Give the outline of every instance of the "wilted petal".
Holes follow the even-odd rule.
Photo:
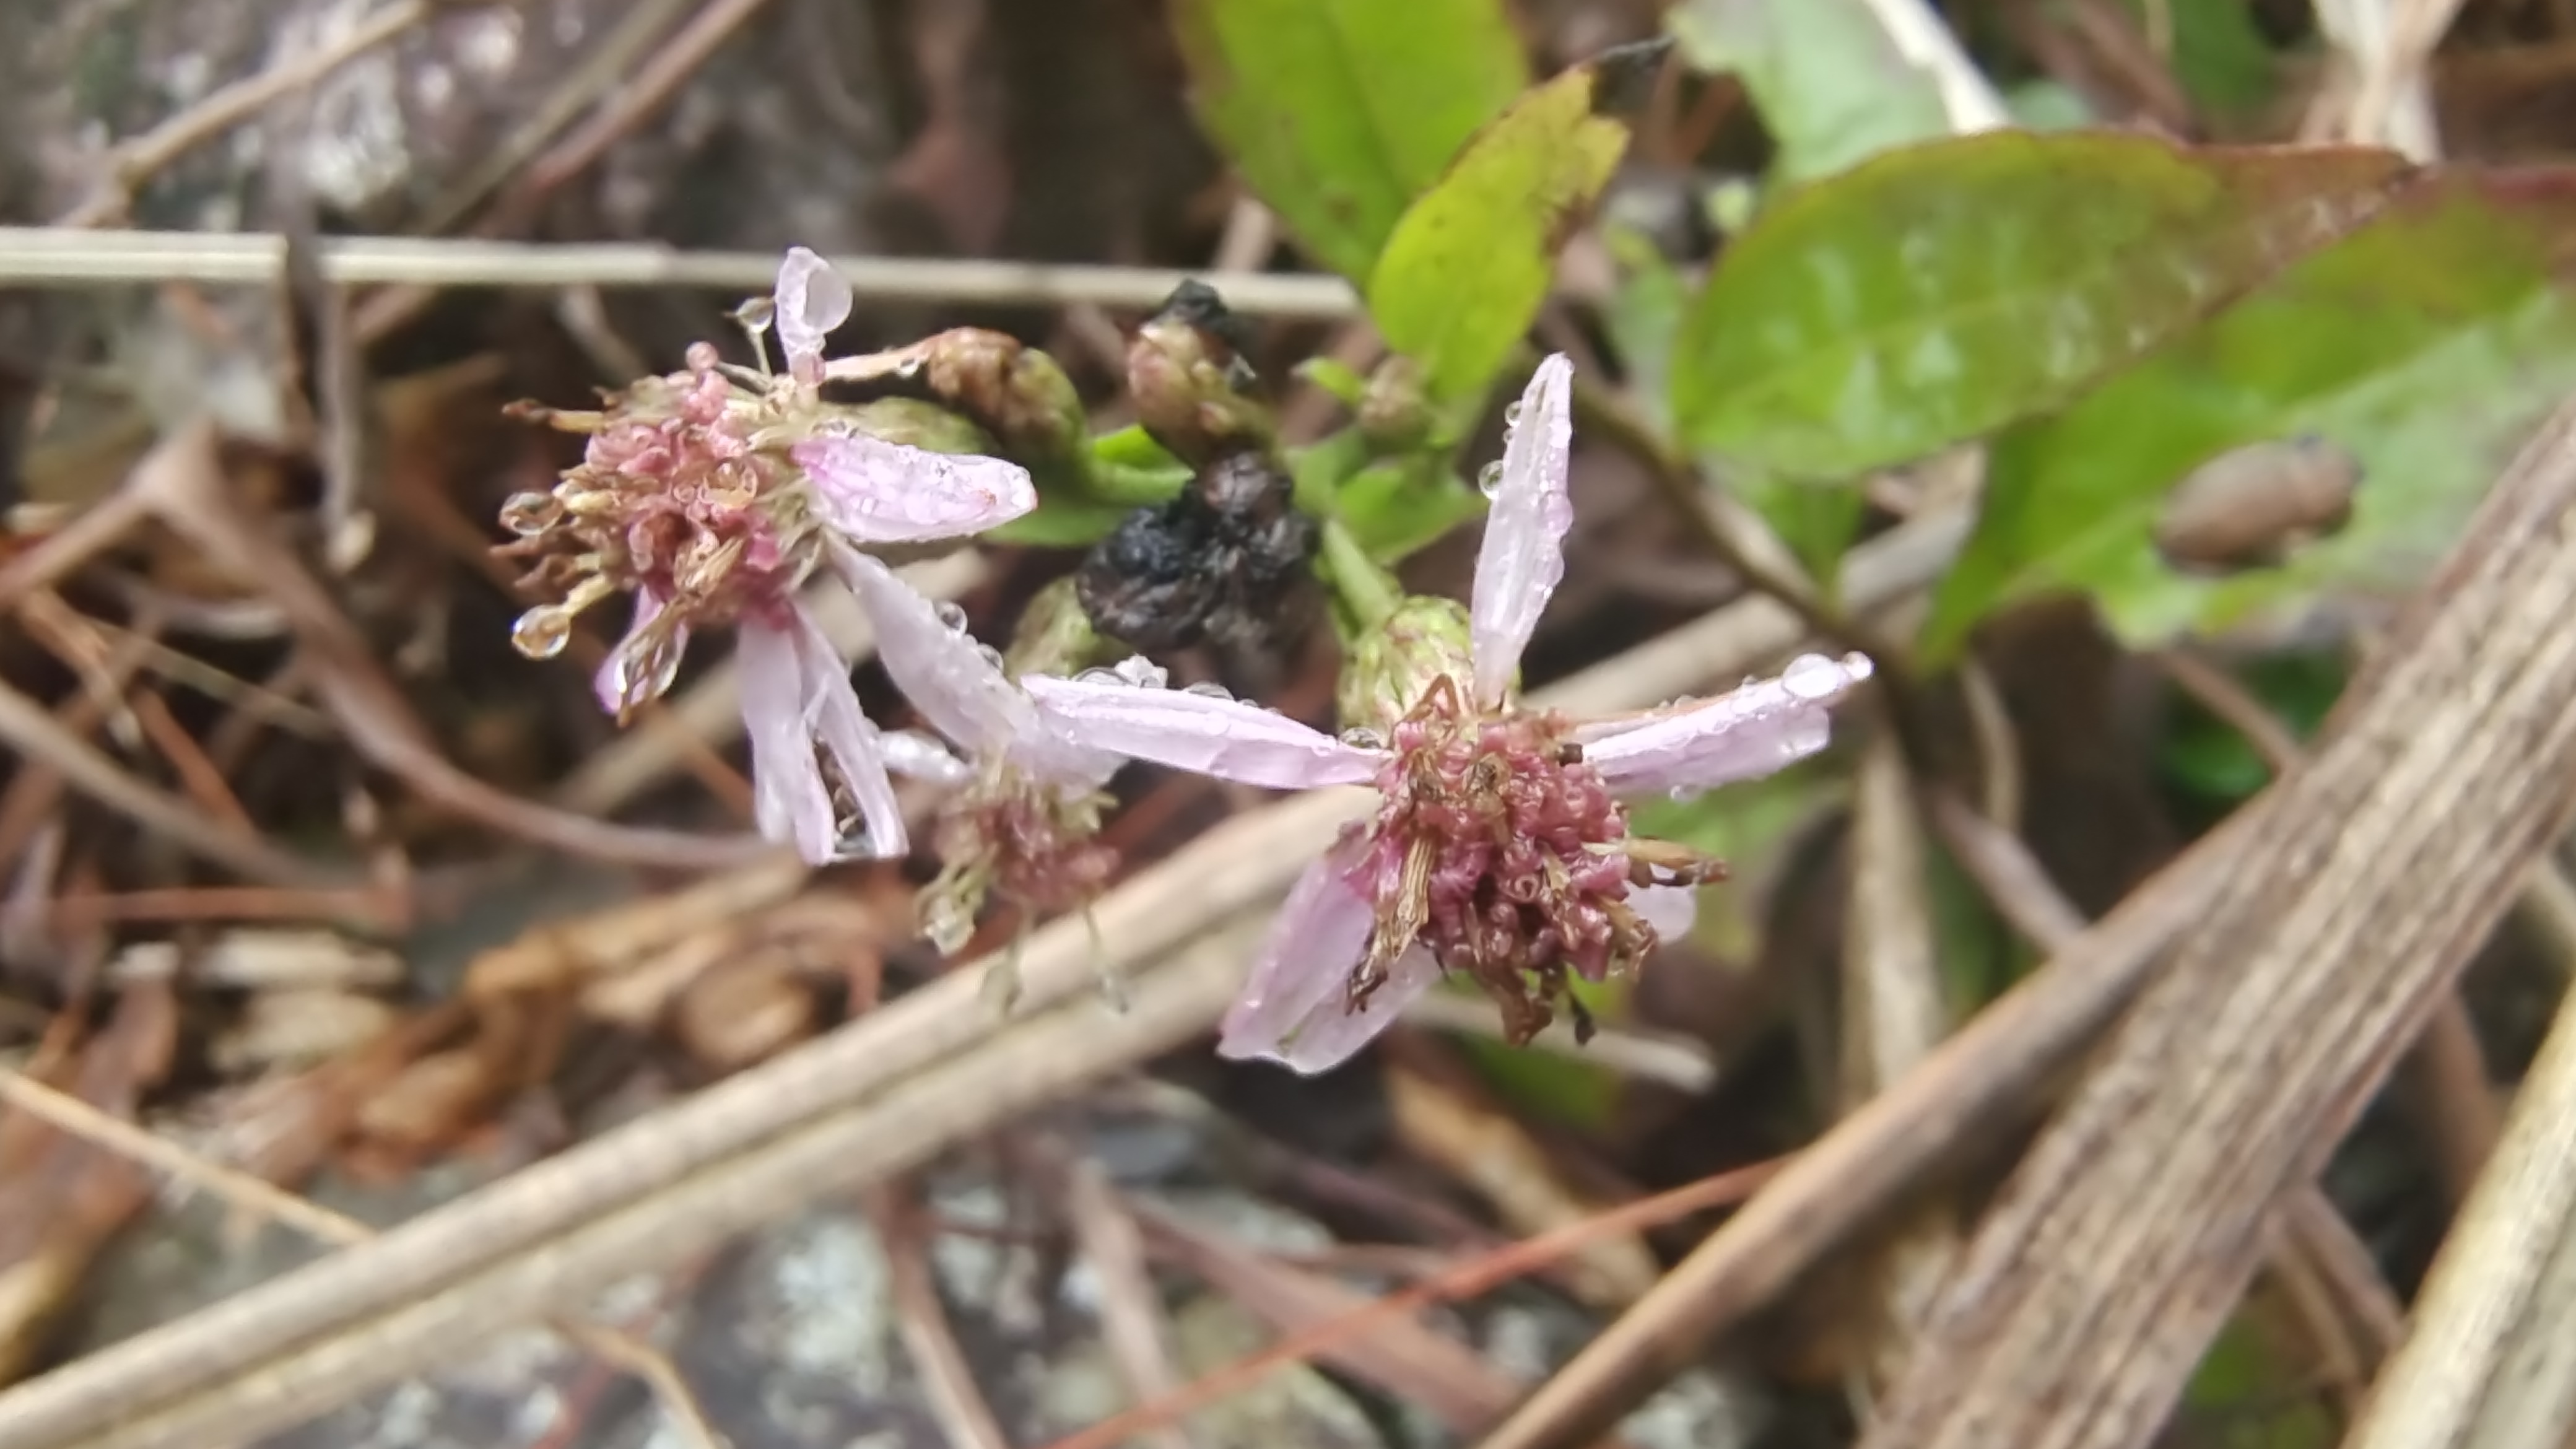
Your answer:
[[[1477,702],[1488,710],[1500,705],[1548,600],[1563,576],[1562,542],[1572,523],[1569,483],[1572,432],[1571,411],[1572,364],[1561,353],[1543,360],[1517,405],[1508,430],[1499,479],[1493,491],[1472,591],[1471,632]]]
[[[1585,759],[1618,794],[1639,794],[1655,791],[1688,794],[1772,773],[1825,747],[1830,737],[1829,707],[1872,672],[1869,660],[1855,653],[1839,661],[1812,654],[1791,661],[1779,678],[1753,682],[1725,695],[1630,721],[1577,728]]]
[[[940,741],[919,731],[905,730],[879,731],[878,742],[886,767],[893,773],[935,784],[947,786],[963,785],[972,779],[974,769]]]
[[[1346,994],[1351,973],[1362,960],[1373,925],[1372,905],[1346,879],[1359,844],[1350,841],[1312,863],[1297,880],[1254,961],[1242,994],[1224,1017],[1217,1050],[1231,1059],[1271,1059],[1302,1073],[1319,1073],[1347,1060],[1440,976],[1429,951],[1417,945],[1403,952],[1363,1013],[1349,1012]]]
[[[859,543],[902,543],[961,537],[980,533],[1028,513],[1037,503],[1033,481],[1025,469],[1002,459],[940,453],[872,437],[856,435],[811,437],[791,445],[789,453],[813,485],[813,508],[819,518],[843,537]]]
[[[1379,752],[1358,748],[1271,710],[1231,698],[1097,680],[1031,676],[1020,683],[1061,738],[1080,746],[1272,789],[1295,789],[1365,782],[1373,778],[1384,757]]]
[[[656,659],[645,660],[648,626],[663,613],[668,601],[659,591],[647,586],[639,586],[634,593],[633,615],[626,633],[603,661],[594,678],[594,693],[604,711],[620,715],[626,708],[660,697],[672,684],[688,640],[688,629],[683,623],[670,632],[667,646]],[[650,671],[645,678],[638,671]]]
[[[741,681],[741,705],[751,757],[756,826],[764,836],[793,844],[808,863],[823,864],[838,857],[838,829],[831,795],[816,760],[813,735],[806,719],[806,688],[795,634],[746,622],[737,631],[736,655]]]
[[[860,854],[883,859],[900,858],[909,848],[907,831],[891,782],[880,732],[865,718],[850,679],[849,668],[818,623],[799,606],[794,612],[806,681],[808,717],[813,731],[835,763],[856,804],[866,835]]]
[[[1651,885],[1631,890],[1626,903],[1656,934],[1660,941],[1676,942],[1688,933],[1696,918],[1696,890],[1686,886]]]
[[[1008,757],[1037,778],[1086,792],[1104,785],[1125,761],[1113,753],[1080,747],[1060,737],[1017,684],[1008,678],[988,649],[942,615],[939,606],[914,589],[882,561],[845,547],[832,549],[834,568],[858,597],[877,631],[879,655],[892,680],[937,730],[979,758]]]
[[[819,377],[820,359],[827,335],[849,318],[854,303],[850,286],[821,256],[801,246],[790,249],[781,263],[773,296],[776,328],[792,374],[811,380]]]
[[[1037,728],[1035,709],[971,636],[942,616],[938,606],[907,583],[880,560],[847,548],[834,548],[833,567],[861,601],[876,632],[879,655],[892,680],[935,729],[973,754],[994,755]]]

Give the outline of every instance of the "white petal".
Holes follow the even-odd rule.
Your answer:
[[[885,765],[893,773],[934,784],[954,787],[970,782],[974,769],[939,740],[917,731],[907,730],[879,731],[877,740]]]
[[[792,633],[745,622],[737,631],[736,657],[740,678],[740,700],[751,757],[756,826],[766,838],[792,843],[809,863],[826,864],[838,857],[838,833],[831,795],[816,761],[812,734],[806,718],[804,682],[797,641]]]
[[[1021,684],[1062,738],[1080,746],[1272,789],[1296,789],[1365,782],[1373,778],[1384,758],[1379,752],[1361,749],[1261,706],[1228,698],[1096,680],[1030,676]]]
[[[820,357],[827,335],[850,317],[854,299],[849,283],[815,252],[801,246],[790,249],[781,263],[773,296],[776,328],[792,374],[818,373]]]
[[[662,696],[672,683],[689,637],[685,624],[674,629],[659,677],[644,679],[633,675],[640,662],[633,656],[647,628],[668,604],[660,592],[646,585],[635,590],[632,616],[627,632],[605,658],[594,677],[594,693],[604,712],[619,714],[631,704],[639,704]]]
[[[1361,961],[1374,923],[1370,902],[1350,886],[1346,877],[1360,844],[1351,839],[1318,857],[1299,876],[1254,958],[1242,991],[1223,1019],[1218,1050],[1227,1057],[1286,1060],[1287,1044],[1321,1009],[1340,1010],[1351,972]]]
[[[1688,934],[1696,918],[1696,890],[1687,886],[1652,885],[1631,890],[1626,903],[1665,942],[1676,942]]]
[[[1830,737],[1830,706],[1872,672],[1867,657],[1855,654],[1838,661],[1810,654],[1791,661],[1779,678],[1757,681],[1712,699],[1616,724],[1577,727],[1585,758],[1617,793],[1632,794],[1661,791],[1683,795],[1769,774],[1824,748]]]
[[[909,849],[907,830],[890,779],[880,734],[864,715],[850,680],[849,669],[819,624],[799,607],[794,611],[804,671],[808,725],[832,757],[856,805],[866,833],[856,853],[880,859],[901,858]],[[848,854],[846,841],[835,847]]]
[[[983,756],[997,756],[1014,739],[1037,731],[1036,710],[971,635],[943,618],[937,605],[908,584],[880,560],[843,546],[830,551],[835,570],[858,597],[877,633],[879,654],[892,680],[935,729],[970,752]]]
[[[1407,1006],[1438,982],[1442,974],[1430,949],[1417,944],[1404,951],[1390,967],[1388,978],[1370,995],[1365,1011],[1351,1012],[1341,997],[1326,1003],[1291,1034],[1273,1058],[1303,1074],[1317,1074],[1340,1065],[1400,1018]]]
[[[1122,756],[1077,746],[1062,736],[976,640],[941,615],[939,608],[880,560],[837,545],[830,551],[834,568],[861,601],[877,631],[880,657],[893,681],[939,732],[979,758],[1010,757],[1021,769],[1043,781],[1086,793],[1104,786],[1125,761]]]
[[[980,533],[1029,513],[1038,500],[1028,471],[1003,459],[944,454],[862,435],[809,437],[790,446],[789,453],[811,482],[816,516],[845,538],[861,543],[899,543],[961,537]]]
[[[1493,491],[1472,592],[1471,634],[1477,702],[1488,710],[1501,704],[1538,621],[1563,572],[1562,542],[1572,523],[1570,486],[1572,363],[1560,353],[1543,360],[1521,398],[1508,428],[1499,481]]]

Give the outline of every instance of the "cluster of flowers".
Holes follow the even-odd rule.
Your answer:
[[[1631,836],[1622,800],[1656,792],[1680,797],[1767,773],[1825,746],[1831,705],[1870,673],[1865,657],[1801,656],[1774,679],[1632,715],[1586,721],[1523,707],[1514,695],[1519,659],[1562,572],[1571,448],[1571,364],[1549,357],[1513,409],[1469,604],[1411,597],[1353,655],[1341,735],[1216,692],[1167,688],[1164,672],[1142,657],[1066,675],[1043,656],[1022,672],[968,634],[962,616],[917,594],[889,566],[1021,517],[1038,501],[1028,472],[1003,459],[939,453],[873,436],[821,394],[824,338],[852,309],[848,285],[801,247],[787,254],[772,298],[743,312],[758,345],[775,329],[786,371],[730,366],[700,343],[682,373],[638,383],[590,414],[534,410],[555,426],[589,434],[585,457],[551,492],[513,497],[503,513],[535,586],[556,598],[522,617],[515,639],[534,658],[560,651],[575,613],[614,592],[635,596],[633,623],[596,678],[602,706],[621,715],[668,689],[691,632],[729,626],[735,634],[759,828],[815,860],[902,857],[910,847],[888,772],[934,781],[950,790],[936,842],[944,868],[924,925],[943,950],[960,946],[987,891],[1040,910],[1076,907],[1105,882],[1111,864],[1094,838],[1110,775],[1131,758],[1271,789],[1372,785],[1378,807],[1299,877],[1223,1026],[1219,1050],[1317,1072],[1343,1061],[1445,973],[1461,973],[1496,1001],[1515,1040],[1536,1033],[1563,1007],[1587,1026],[1567,986],[1629,970],[1691,918],[1691,890],[1723,869],[1686,848]],[[886,673],[942,739],[876,728],[864,715],[843,661],[799,600],[817,572],[851,589],[872,620]]]

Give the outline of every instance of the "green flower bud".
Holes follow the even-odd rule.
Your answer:
[[[1343,726],[1387,732],[1419,703],[1435,680],[1445,674],[1464,685],[1473,678],[1469,613],[1456,601],[1440,597],[1406,596],[1380,627],[1357,639],[1346,655],[1337,690],[1337,705]]]
[[[1374,450],[1382,454],[1409,451],[1423,444],[1432,430],[1436,415],[1425,392],[1419,363],[1403,355],[1390,355],[1372,374],[1356,411],[1359,430]]]
[[[1269,401],[1260,394],[1258,377],[1237,349],[1238,326],[1212,288],[1191,281],[1176,289],[1161,311],[1141,328],[1130,344],[1127,362],[1129,391],[1141,426],[1171,454],[1198,469],[1220,457],[1246,451],[1270,452],[1276,445],[1276,421]]]
[[[1107,663],[1119,652],[1117,646],[1099,633],[1080,602],[1075,576],[1066,574],[1042,588],[1023,611],[1005,658],[1005,671],[1014,678],[1027,674],[1047,674],[1068,677]]]
[[[935,452],[956,455],[992,455],[996,450],[992,438],[974,422],[936,403],[901,397],[889,397],[853,405],[828,405],[824,412],[845,419],[870,436]]]

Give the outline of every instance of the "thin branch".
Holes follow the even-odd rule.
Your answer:
[[[325,280],[341,285],[407,283],[448,288],[698,288],[745,296],[772,287],[780,260],[772,253],[685,251],[648,243],[553,244],[395,237],[334,237],[321,240],[318,260]],[[1274,317],[1340,319],[1360,313],[1359,295],[1342,279],[1313,274],[1239,273],[1100,265],[842,256],[831,259],[861,299],[934,301],[961,304],[1059,306],[1082,301],[1135,312],[1155,309],[1183,281],[1195,279],[1218,289],[1233,312]],[[0,227],[0,286],[49,288],[167,282],[275,286],[282,274],[285,239],[276,233],[196,233]]]
[[[141,136],[118,144],[108,157],[108,174],[91,196],[57,221],[62,228],[95,228],[122,219],[140,186],[187,152],[248,121],[279,99],[311,86],[349,62],[389,42],[429,17],[433,0],[398,0],[354,26],[345,37],[302,53],[273,68],[221,88]]]
[[[898,1328],[949,1449],[1010,1449],[1010,1443],[974,1377],[973,1369],[952,1330],[934,1278],[931,1235],[915,1191],[907,1182],[899,1180],[863,1193],[867,1213],[882,1240],[888,1267],[890,1293]]]
[[[1222,824],[1100,899],[1086,922],[1059,919],[1029,936],[1021,949],[1022,1019],[998,1024],[983,1002],[975,962],[806,1046],[521,1171],[362,1244],[0,1393],[0,1449],[50,1449],[124,1422],[137,1445],[184,1419],[184,1443],[223,1442],[211,1425],[280,1425],[328,1407],[638,1267],[672,1259],[829,1190],[910,1164],[952,1138],[1208,1029],[1229,999],[1254,932],[1305,861],[1328,846],[1361,802],[1340,791],[1307,793]],[[1721,611],[1539,692],[1542,706],[1600,710],[1642,706],[1740,674],[1797,646],[1798,622],[1773,601],[1758,598]],[[1855,603],[1883,600],[1923,587],[1960,543],[1964,518],[1920,519],[1855,552],[1847,570]],[[1094,996],[1103,952],[1132,973],[1129,1013],[1104,1017]],[[1924,1124],[1918,1118],[1898,1125],[1895,1159]],[[1221,925],[1227,933],[1189,952],[1178,949]]]
[[[2129,1449],[2152,1442],[2261,1258],[2263,1219],[2317,1171],[2509,905],[2532,864],[2576,812],[2576,638],[2563,625],[2576,603],[2576,400],[2561,405],[2504,471],[2444,565],[2407,607],[2389,645],[2351,684],[2323,748],[2234,818],[2254,822],[2243,863],[2214,896],[1989,1207],[1928,1331],[1862,1442],[1865,1449],[1980,1449],[1998,1443],[2068,1449]]]

